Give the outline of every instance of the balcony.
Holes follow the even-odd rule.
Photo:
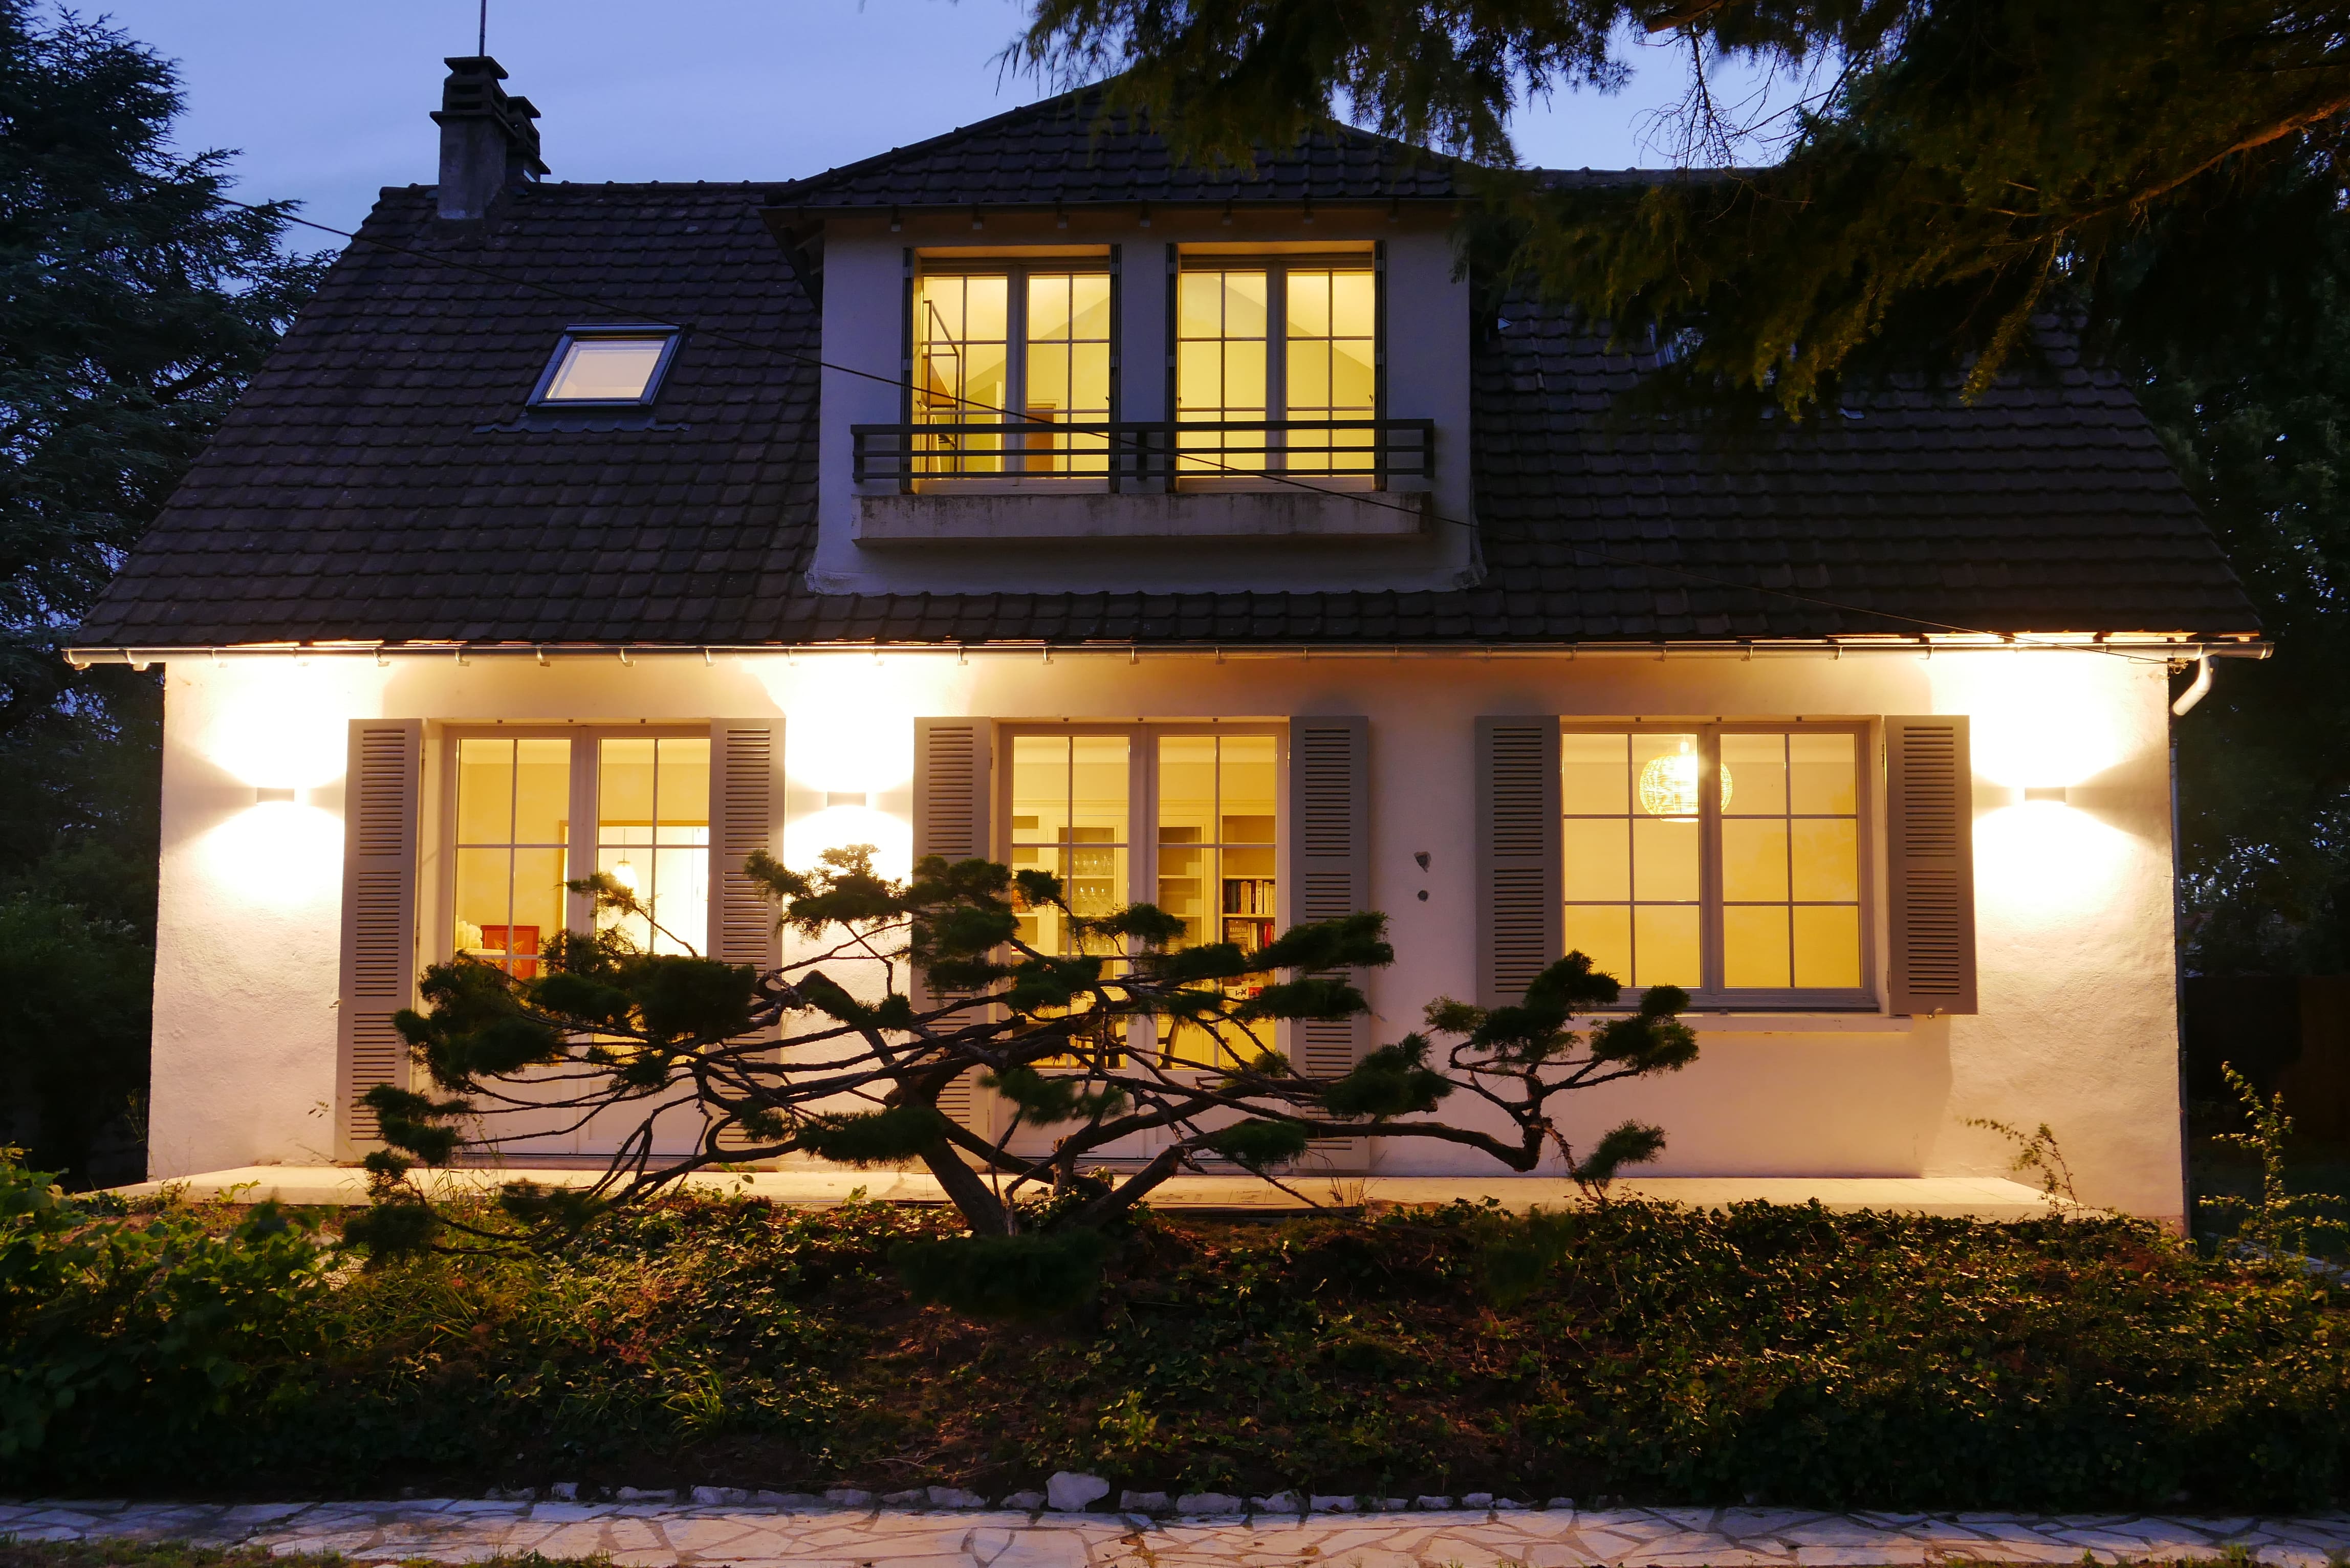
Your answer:
[[[1346,488],[1422,487],[1433,478],[1434,421],[1424,418],[1224,421],[1000,421],[852,426],[855,483],[914,491],[1032,488],[1045,492],[1084,485],[1112,492],[1243,486],[1259,491],[1286,487],[1294,481],[1340,481]]]
[[[858,510],[850,537],[864,546],[1190,540],[1311,541],[1402,537],[1425,532],[1433,468],[1434,421],[1424,419],[1324,421],[983,422],[852,426]]]

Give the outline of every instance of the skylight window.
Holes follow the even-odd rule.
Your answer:
[[[676,342],[676,331],[664,327],[574,327],[567,329],[532,400],[538,405],[640,406],[651,403]]]

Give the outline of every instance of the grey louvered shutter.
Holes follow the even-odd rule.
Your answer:
[[[394,1014],[413,1005],[416,963],[418,825],[423,727],[419,720],[352,721],[345,784],[345,842],[340,976],[338,1006],[337,1131],[346,1154],[374,1146],[379,1140],[378,1116],[358,1098],[375,1085],[408,1086],[409,1051],[392,1022]]]
[[[916,721],[914,859],[938,855],[951,861],[992,857],[992,722],[986,718],[921,718]],[[939,1109],[967,1127],[977,1127],[983,1111],[973,1076],[968,1073],[940,1096]],[[926,1000],[918,977],[910,977],[910,987],[919,1006]]]
[[[1289,754],[1289,919],[1297,924],[1340,918],[1369,908],[1367,720],[1360,716],[1305,716],[1291,720]],[[1362,1014],[1345,1021],[1300,1021],[1293,1026],[1293,1048],[1299,1069],[1310,1076],[1338,1076],[1349,1071],[1369,1047],[1370,1019]],[[1359,987],[1367,977],[1358,970],[1348,976]]]
[[[1517,1003],[1534,979],[1563,954],[1559,720],[1555,716],[1479,717],[1475,722],[1475,765],[1479,1002],[1488,1007]]]
[[[712,721],[710,818],[713,857],[706,953],[723,961],[770,970],[781,961],[776,910],[743,870],[747,858],[757,850],[780,855],[782,815],[785,802],[782,718],[766,718]]]
[[[1973,1013],[1978,1010],[1971,836],[1972,794],[1969,719],[1962,715],[1886,718],[1888,900],[1889,904],[1888,1006],[1893,1013]]]

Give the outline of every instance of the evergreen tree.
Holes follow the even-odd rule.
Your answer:
[[[1252,144],[1285,144],[1337,107],[1382,131],[1474,159],[1490,171],[1486,195],[1516,240],[1512,263],[1600,320],[1667,323],[1681,335],[1685,379],[1762,394],[1799,411],[1884,349],[1972,354],[1978,387],[2026,337],[2025,325],[2058,285],[2095,298],[2122,244],[2156,219],[2228,210],[2284,165],[2332,165],[2350,104],[2350,12],[2289,0],[1034,0],[1031,29],[1014,50],[1037,67],[1074,78],[1116,72],[1112,103],[1146,109],[1194,155],[1245,158]],[[1507,116],[1531,94],[1621,80],[1623,36],[1641,32],[1679,39],[1697,69],[1684,139],[1693,146],[1776,154],[1765,166],[1691,173],[1636,189],[1558,191],[1513,173]],[[1755,143],[1722,117],[1703,82],[1724,61],[1758,67],[1798,87],[1799,104]]]
[[[119,668],[74,674],[60,656],[72,630],[218,424],[323,270],[323,260],[279,254],[287,206],[244,207],[226,198],[228,153],[173,154],[167,145],[182,102],[172,66],[116,29],[20,0],[0,0],[0,982],[11,1002],[0,1020],[0,1141],[29,1144],[35,1160],[78,1183],[138,1178],[153,956],[161,691],[157,679]]]

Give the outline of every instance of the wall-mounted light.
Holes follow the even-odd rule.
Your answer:
[[[2067,786],[2027,786],[2022,792],[2022,799],[2027,803],[2047,802],[2060,805],[2068,803],[2069,794]]]
[[[827,791],[825,794],[825,809],[845,806],[867,807],[871,805],[870,793],[862,791]]]
[[[296,791],[291,787],[257,786],[255,791],[255,804],[285,803],[291,804],[296,799]]]

